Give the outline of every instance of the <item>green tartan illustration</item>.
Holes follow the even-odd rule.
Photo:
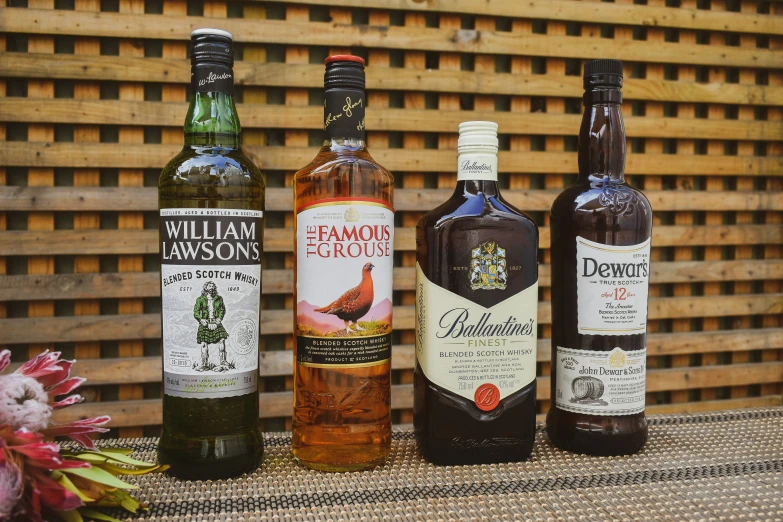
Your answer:
[[[202,295],[197,298],[194,308],[194,317],[199,323],[197,334],[197,343],[203,343],[214,344],[230,337],[222,324],[218,324],[214,330],[211,330],[200,323],[201,319],[209,321],[208,299],[206,295]],[[226,312],[222,297],[215,295],[213,304],[214,319],[222,321]]]

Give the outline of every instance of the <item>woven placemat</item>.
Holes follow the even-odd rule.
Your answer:
[[[540,425],[531,461],[519,463],[448,467],[430,465],[418,455],[410,427],[395,428],[391,458],[387,464],[369,472],[333,474],[312,471],[299,467],[290,456],[290,433],[267,433],[263,467],[250,474],[227,481],[179,481],[163,474],[128,479],[141,487],[134,495],[150,501],[150,512],[133,519],[153,522],[224,521],[485,520],[783,520],[783,408],[765,408],[692,415],[651,415],[649,443],[641,453],[627,457],[591,457],[562,452],[551,445]],[[156,439],[124,439],[104,442],[134,448],[142,458],[154,460]]]

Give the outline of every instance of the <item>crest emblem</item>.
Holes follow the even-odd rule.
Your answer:
[[[358,222],[360,217],[359,213],[354,207],[350,207],[345,211],[344,216],[344,218],[346,222]]]
[[[488,241],[471,250],[471,262],[470,281],[472,290],[484,289],[482,290],[506,289],[507,281],[506,251],[494,241]]]

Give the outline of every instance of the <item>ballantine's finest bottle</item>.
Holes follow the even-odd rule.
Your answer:
[[[579,175],[577,181],[558,196],[551,209],[552,305],[552,345],[551,408],[547,417],[547,434],[557,446],[571,451],[599,455],[616,455],[634,453],[642,448],[647,438],[647,423],[645,417],[646,333],[651,234],[653,213],[649,203],[642,193],[627,185],[624,179],[625,149],[626,140],[621,112],[623,71],[622,62],[615,60],[597,60],[586,63],[584,73],[584,114],[579,135],[578,150]]]
[[[326,58],[324,121],[324,143],[315,160],[295,174],[294,187],[295,228],[295,342],[293,452],[298,461],[311,468],[328,471],[345,471],[366,469],[384,462],[389,454],[391,442],[390,375],[391,367],[392,291],[394,213],[393,206],[393,176],[370,156],[365,146],[365,84],[364,59],[351,55],[337,55]]]
[[[522,460],[530,456],[535,436],[537,308],[538,300],[538,228],[530,218],[507,203],[500,195],[497,179],[497,124],[492,122],[466,122],[459,125],[457,189],[449,200],[424,216],[419,222],[416,231],[417,256],[416,301],[416,359],[414,393],[414,426],[420,451],[428,460],[440,464],[471,464]]]
[[[185,144],[181,152],[162,170],[159,181],[160,235],[163,347],[163,430],[159,448],[159,461],[171,465],[171,473],[184,478],[213,479],[237,475],[258,466],[264,448],[259,427],[258,352],[262,246],[265,185],[259,169],[240,151],[240,126],[233,98],[233,54],[231,33],[215,29],[199,29],[192,33],[191,101],[185,122]]]

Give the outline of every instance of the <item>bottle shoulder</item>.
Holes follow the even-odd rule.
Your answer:
[[[579,181],[563,191],[556,197],[551,208],[551,214],[553,221],[563,219],[581,214],[604,215],[620,217],[632,214],[639,215],[648,220],[652,220],[652,208],[648,199],[641,191],[623,182],[607,182],[592,180]]]
[[[501,196],[487,196],[482,194],[469,196],[463,194],[455,193],[451,198],[426,214],[419,220],[418,227],[422,229],[431,229],[436,231],[474,229],[484,226],[499,229],[509,229],[522,231],[530,235],[538,236],[538,226],[530,216],[510,205]]]
[[[392,173],[381,165],[365,150],[352,151],[346,150],[334,151],[324,146],[309,164],[297,171],[293,180],[298,183],[311,182],[319,178],[337,177],[348,173],[377,178],[382,184],[391,186],[395,182]]]
[[[199,186],[201,185],[212,186],[239,185],[260,188],[265,188],[265,178],[254,162],[240,149],[192,146],[185,145],[178,155],[171,159],[161,172],[159,179],[159,188],[181,185]]]

